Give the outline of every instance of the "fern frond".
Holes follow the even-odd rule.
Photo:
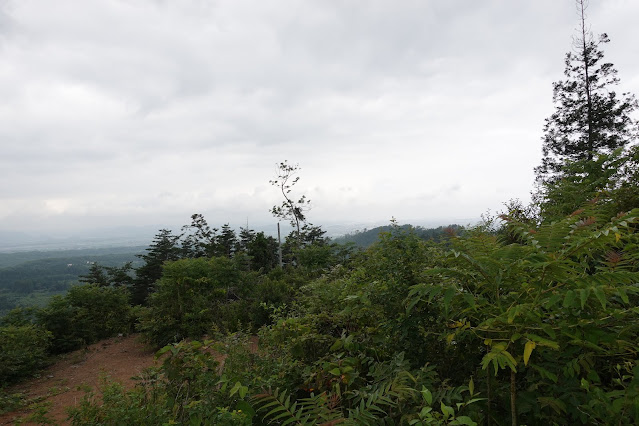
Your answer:
[[[292,401],[291,395],[285,390],[276,389],[271,393],[270,391],[253,396],[252,399],[258,411],[267,412],[263,415],[262,419],[270,424],[279,424],[283,426],[292,425],[298,426],[315,425],[333,425],[339,423],[344,420],[341,412],[336,409],[336,405],[334,399],[325,393],[304,398],[297,401]]]
[[[258,411],[267,411],[262,418],[270,424],[276,423],[298,425],[300,426],[313,424],[305,421],[302,417],[302,413],[298,412],[296,403],[291,404],[291,395],[287,392],[277,389],[272,393],[268,392],[252,396],[252,399],[256,406]]]

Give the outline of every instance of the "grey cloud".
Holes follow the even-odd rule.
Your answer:
[[[36,206],[51,208],[46,220],[62,220],[61,209],[76,209],[74,218],[99,216],[108,221],[126,220],[127,212],[138,221],[155,217],[185,217],[197,210],[221,217],[254,216],[263,218],[279,196],[267,184],[277,162],[286,159],[301,163],[303,188],[314,196],[313,223],[353,215],[387,218],[391,215],[448,217],[464,207],[476,215],[504,199],[528,195],[533,168],[538,160],[543,119],[552,111],[550,82],[561,77],[563,55],[569,46],[575,17],[570,1],[509,2],[494,0],[328,2],[320,1],[138,1],[103,0],[96,2],[58,1],[0,2],[0,169],[0,197],[8,200],[0,214],[4,226],[26,222],[17,217],[40,217]],[[634,52],[635,27],[618,10],[635,6],[611,2],[592,3],[593,23],[623,23],[625,39],[612,39],[619,52]],[[628,90],[637,91],[637,60],[626,54],[620,75]]]

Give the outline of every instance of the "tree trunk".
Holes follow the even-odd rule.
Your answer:
[[[487,409],[486,424],[487,426],[491,426],[492,422],[491,402],[491,376],[490,369],[486,369],[487,375]]]
[[[510,391],[511,413],[511,418],[512,426],[517,426],[517,422],[516,401],[516,372],[511,370],[510,383]]]
[[[583,0],[579,0],[580,11],[581,15],[581,20],[582,40],[581,38],[582,59],[584,66],[585,78],[584,85],[587,101],[587,149],[587,160],[592,162],[594,149],[594,137],[593,133],[594,125],[593,111],[591,89],[589,78],[589,54],[587,46],[585,16],[585,8]]]
[[[279,221],[277,225],[278,237],[278,249],[279,265],[280,269],[283,268],[282,249],[281,237],[280,230],[280,226]]]

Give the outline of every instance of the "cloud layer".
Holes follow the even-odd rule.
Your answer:
[[[577,18],[571,1],[370,1],[364,2],[284,1],[105,1],[0,1],[0,230],[45,230],[126,225],[187,223],[189,214],[202,211],[211,223],[269,222],[268,208],[279,202],[277,191],[269,186],[277,162],[287,159],[302,166],[299,189],[313,200],[312,222],[379,222],[394,216],[401,220],[448,221],[474,217],[512,197],[527,198],[533,182],[533,168],[540,161],[542,120],[552,112],[551,82],[562,77],[564,53],[569,49]],[[639,15],[639,3],[630,0],[602,0],[591,4],[588,18],[594,32],[607,32],[613,41],[606,49],[607,59],[618,67],[624,90],[639,93],[639,31],[633,18]]]

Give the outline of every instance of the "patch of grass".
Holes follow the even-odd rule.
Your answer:
[[[84,391],[85,393],[89,393],[93,391],[92,387],[85,383],[83,383],[81,384],[76,386],[76,390],[80,391]]]
[[[47,393],[47,397],[55,396],[66,392],[70,390],[70,387],[66,386],[62,387],[63,386],[53,386],[49,388]]]
[[[0,414],[4,414],[10,412],[18,410],[27,406],[28,404],[28,400],[26,396],[21,392],[13,393],[6,392],[5,390],[0,389]]]
[[[30,405],[29,408],[31,412],[28,416],[15,420],[15,424],[22,424],[26,422],[30,423],[43,424],[56,424],[55,420],[49,417],[49,410],[52,404],[51,402],[48,401],[44,402],[40,402]]]

